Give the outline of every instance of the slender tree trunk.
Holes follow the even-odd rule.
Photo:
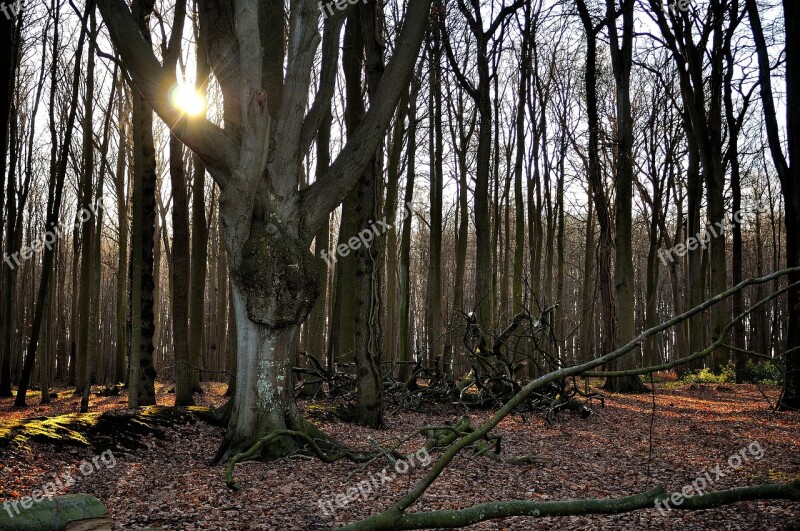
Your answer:
[[[615,240],[616,257],[615,266],[617,332],[615,345],[623,345],[635,336],[634,308],[634,278],[632,245],[632,224],[633,140],[633,123],[630,94],[634,22],[634,0],[622,0],[622,44],[619,43],[615,15],[616,8],[613,0],[606,0],[608,25],[611,43],[611,55],[616,84],[617,155],[615,210],[616,235]],[[615,392],[641,392],[646,390],[638,375],[607,379],[605,388]],[[636,368],[636,358],[632,353],[620,359],[620,370]]]
[[[126,198],[126,165],[128,134],[128,122],[126,118],[128,109],[127,100],[122,90],[124,81],[119,82],[120,99],[118,105],[119,148],[117,156],[117,165],[115,174],[117,217],[119,231],[116,296],[116,355],[114,383],[123,383],[127,382],[127,372],[126,357],[128,346],[128,309],[127,288],[128,278],[127,274],[128,266],[128,234],[129,230],[128,205]]]
[[[13,99],[13,92],[16,60],[18,47],[14,29],[15,23],[14,19],[7,17],[0,17],[0,47],[8,52],[0,55],[0,219],[11,220],[7,216],[10,212],[6,210],[6,167],[10,146],[9,140],[10,112],[11,103]],[[14,303],[10,291],[13,281],[9,285],[9,278],[14,271],[4,263],[0,269],[0,317],[2,338],[0,338],[0,397],[11,397],[10,365],[10,341],[6,339],[10,337],[11,323],[10,306]],[[6,242],[6,249],[11,249],[8,245],[8,232],[4,241],[2,226],[0,226],[0,250]],[[8,194],[8,206],[15,202],[14,194]],[[10,173],[14,172],[13,163],[10,167]]]
[[[355,342],[357,403],[356,413],[359,424],[375,428],[383,427],[383,383],[380,321],[382,314],[383,251],[385,244],[385,235],[376,233],[374,225],[382,210],[383,180],[383,147],[382,143],[367,166],[356,188],[358,192],[358,204],[357,208],[359,237],[363,238],[363,234],[372,233],[373,242],[361,245],[356,251],[356,280],[355,287],[357,316]],[[383,5],[376,0],[371,0],[363,5],[358,3],[356,13],[360,18],[365,58],[367,92],[372,103],[385,66],[384,62],[382,37],[380,33],[383,26]],[[358,113],[360,122],[363,117],[363,106]],[[360,54],[360,46],[353,51]]]
[[[391,141],[387,171],[387,186],[384,216],[390,228],[387,235],[386,254],[386,309],[383,350],[385,359],[393,363],[397,361],[397,314],[398,266],[398,243],[396,221],[396,212],[398,205],[401,160],[406,130],[405,122],[408,112],[409,89],[404,92],[398,105]],[[404,207],[410,208],[409,204]]]
[[[606,354],[614,350],[614,344],[616,337],[616,325],[613,283],[611,265],[611,253],[614,246],[611,227],[611,218],[602,179],[600,163],[599,124],[599,116],[597,104],[597,33],[601,28],[595,28],[583,0],[576,0],[586,34],[587,44],[587,62],[585,78],[586,85],[587,117],[589,132],[589,182],[599,226],[598,271],[597,283],[600,290],[602,309],[602,353]]]
[[[512,282],[512,298],[513,304],[512,313],[516,313],[522,308],[523,300],[523,270],[525,239],[525,211],[523,189],[523,178],[525,147],[525,109],[528,96],[527,91],[530,80],[530,40],[532,36],[532,18],[530,6],[526,6],[521,49],[520,80],[519,85],[515,127],[516,141],[516,153],[514,165],[514,200],[515,204],[513,277]]]
[[[408,381],[410,374],[411,350],[414,346],[409,344],[410,333],[410,302],[411,298],[410,281],[410,264],[411,230],[413,222],[413,216],[409,216],[403,221],[400,249],[399,286],[399,364],[399,379],[404,382]],[[418,82],[415,78],[412,82],[409,99],[409,114],[407,175],[403,202],[407,205],[413,201],[414,184],[416,176],[416,167],[417,97],[419,89]]]
[[[586,224],[585,250],[583,274],[584,275],[581,300],[582,318],[580,336],[580,360],[584,362],[596,357],[596,350],[594,342],[594,306],[593,302],[595,294],[595,267],[594,256],[596,252],[595,243],[595,226],[593,202],[590,196],[587,202],[588,208]]]
[[[8,56],[11,61],[9,68],[7,82],[3,87],[9,91],[5,94],[6,102],[3,112],[7,113],[8,129],[3,129],[3,139],[8,134],[8,139],[0,147],[3,152],[3,172],[5,172],[5,156],[7,150],[9,161],[5,195],[7,200],[5,216],[6,222],[5,252],[2,270],[2,304],[0,313],[2,332],[0,339],[0,397],[12,397],[11,362],[14,351],[12,332],[16,318],[14,309],[16,294],[17,265],[12,257],[20,250],[21,240],[18,229],[21,206],[17,202],[17,186],[16,181],[19,150],[17,139],[17,127],[18,117],[13,94],[14,78],[18,64],[20,31],[17,23],[17,28],[7,34],[12,44]]]
[[[433,23],[429,31],[429,62],[430,72],[429,105],[430,187],[429,191],[430,213],[429,253],[428,258],[426,302],[426,317],[427,347],[430,358],[439,370],[447,370],[443,359],[442,338],[443,321],[442,308],[442,270],[441,266],[442,238],[443,151],[442,122],[441,59],[441,24]],[[434,2],[433,13],[437,13],[441,2]]]
[[[77,208],[81,235],[81,257],[79,299],[78,303],[79,315],[79,324],[76,366],[76,394],[83,394],[84,388],[91,385],[91,381],[86,381],[86,375],[91,373],[87,369],[91,364],[87,359],[89,347],[90,321],[93,289],[100,289],[93,284],[94,270],[93,266],[94,250],[94,224],[83,218],[83,212],[89,212],[92,195],[94,172],[94,156],[93,131],[95,58],[92,50],[87,57],[86,82],[86,92],[84,97],[82,170],[79,188],[80,198]],[[91,27],[89,37],[91,41],[95,38],[96,29]],[[90,15],[90,23],[94,16]]]

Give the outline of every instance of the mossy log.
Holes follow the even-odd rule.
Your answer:
[[[592,514],[619,514],[646,509],[659,509],[664,515],[670,510],[694,511],[724,506],[740,502],[762,500],[800,500],[800,481],[781,484],[769,484],[741,487],[707,493],[693,497],[684,497],[680,503],[669,501],[684,496],[680,493],[670,493],[660,486],[646,492],[617,498],[596,499],[592,498],[549,501],[517,500],[486,503],[462,509],[407,513],[391,508],[380,514],[348,525],[339,529],[351,531],[389,531],[440,528],[461,528],[491,519],[524,516],[532,517],[561,516],[576,516]]]
[[[108,516],[108,511],[101,501],[89,494],[70,494],[51,498],[44,498],[40,501],[16,500],[5,502],[0,513],[0,531],[37,531],[91,529],[95,530],[105,529],[110,530],[112,521]],[[25,509],[22,505],[23,501],[30,507]]]

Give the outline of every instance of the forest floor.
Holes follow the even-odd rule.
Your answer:
[[[412,510],[459,509],[478,503],[508,499],[558,500],[571,498],[614,497],[642,492],[659,483],[674,493],[701,477],[712,477],[708,490],[800,479],[800,413],[772,413],[767,402],[777,400],[778,388],[747,385],[686,385],[658,382],[654,394],[608,396],[603,409],[593,402],[594,415],[585,419],[566,411],[549,424],[539,415],[514,415],[504,420],[495,431],[502,436],[504,455],[534,454],[549,459],[545,464],[504,465],[483,457],[458,456]],[[0,501],[22,497],[67,472],[80,479],[72,486],[61,488],[58,494],[83,492],[96,496],[109,508],[117,530],[158,527],[170,530],[316,530],[334,527],[377,513],[404,494],[427,468],[418,460],[405,473],[392,467],[382,476],[386,462],[375,462],[365,469],[346,460],[327,465],[303,455],[270,463],[247,462],[237,465],[235,476],[244,489],[235,493],[226,488],[224,466],[208,466],[223,435],[223,429],[198,421],[173,424],[161,436],[149,435],[142,441],[147,447],[127,453],[115,452],[113,462],[100,461],[97,469],[83,478],[78,466],[97,455],[91,447],[59,446],[47,443],[8,444],[0,448]],[[482,523],[468,529],[516,530],[541,529],[601,530],[664,529],[787,530],[800,528],[800,504],[780,501],[744,502],[723,508],[694,512],[674,510],[662,515],[656,508],[622,515],[554,518],[514,518]],[[451,407],[428,413],[388,410],[385,430],[377,431],[343,423],[304,403],[310,417],[328,433],[351,445],[368,449],[372,439],[382,442],[405,436],[424,424],[441,424],[458,419],[464,411]],[[28,410],[14,410],[11,399],[0,399],[0,423],[23,417],[58,415],[77,412],[80,400],[65,389],[54,389],[61,397],[42,407],[35,392],[30,394]],[[336,506],[335,497],[371,478],[381,485],[341,509]],[[202,405],[224,404],[224,385],[206,383],[197,400]],[[125,410],[126,397],[92,397],[90,411]],[[175,401],[165,385],[158,385],[158,404],[170,405]],[[410,453],[423,445],[422,438],[407,442],[402,450]],[[491,412],[472,412],[472,426],[477,426]],[[724,477],[709,472],[718,466]],[[736,468],[736,456],[745,456]]]

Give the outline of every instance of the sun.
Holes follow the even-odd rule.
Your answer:
[[[183,84],[178,84],[170,91],[170,100],[172,105],[184,113],[191,116],[197,116],[203,114],[206,109],[206,102],[205,97],[198,93],[192,86]]]

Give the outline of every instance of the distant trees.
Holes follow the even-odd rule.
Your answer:
[[[20,407],[30,388],[71,381],[89,404],[92,383],[129,382],[131,406],[154,403],[157,379],[175,379],[176,404],[190,405],[202,379],[229,380],[231,429],[219,457],[226,457],[272,429],[313,430],[298,416],[294,397],[325,391],[324,374],[349,373],[339,392],[354,395],[356,418],[365,425],[381,426],[384,388],[415,387],[418,379],[470,380],[470,333],[499,336],[519,312],[540,313],[544,343],[530,360],[514,354],[534,351],[535,337],[505,337],[492,352],[510,356],[514,378],[540,376],[551,363],[562,366],[606,352],[746,278],[797,263],[792,156],[797,118],[789,105],[784,140],[778,100],[784,78],[792,95],[796,53],[777,56],[793,6],[783,5],[783,24],[772,24],[779,11],[750,0],[697,0],[686,9],[664,9],[663,2],[522,0],[495,2],[413,0],[404,15],[401,2],[357,4],[324,16],[311,2],[169,3],[157,17],[151,0],[135,0],[129,12],[120,0],[97,0],[105,24],[92,25],[93,8],[77,15],[61,0],[47,7],[27,5],[13,22],[0,16],[11,53],[3,57],[0,81],[9,88],[3,108],[2,251],[27,256],[12,268],[4,259],[0,283],[0,395],[17,385]],[[777,278],[696,315],[620,358],[606,387],[613,391],[642,391],[638,371],[717,345],[714,356],[675,368],[679,373],[707,365],[720,373],[733,354],[738,381],[746,381],[750,351],[775,359],[785,354],[788,374],[783,407],[794,408],[797,291],[793,289],[735,326],[731,340],[718,342],[730,317],[785,285]],[[52,249],[28,250],[54,223],[70,225],[84,207],[107,193],[105,214],[65,231]],[[191,82],[209,98],[208,118],[190,118],[168,99],[172,86]],[[388,229],[346,256],[334,252],[384,218]],[[741,67],[751,33],[760,71]],[[635,33],[634,21],[641,16],[653,20],[655,34]],[[293,445],[282,441],[267,451],[282,454]],[[770,204],[769,212],[754,212],[757,199]],[[730,221],[730,234],[707,232]],[[704,243],[690,243],[697,234],[710,234]],[[762,129],[772,157],[764,157]]]

